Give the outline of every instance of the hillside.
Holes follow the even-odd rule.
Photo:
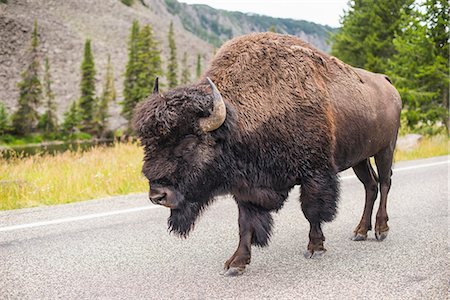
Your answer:
[[[43,57],[49,58],[53,83],[60,119],[72,101],[79,98],[80,70],[84,40],[89,37],[92,41],[96,72],[97,91],[100,95],[108,53],[114,64],[115,84],[119,98],[111,108],[112,128],[116,128],[124,122],[119,116],[120,108],[118,104],[122,99],[122,90],[123,76],[127,59],[127,42],[132,22],[136,19],[142,24],[151,24],[160,43],[164,69],[168,50],[167,34],[170,22],[174,22],[179,61],[183,52],[187,52],[193,78],[197,53],[202,55],[204,68],[211,58],[216,47],[231,37],[254,31],[266,31],[270,26],[276,24],[277,31],[298,35],[319,48],[326,50],[325,38],[330,28],[307,22],[273,18],[212,9],[208,6],[180,4],[174,0],[145,0],[135,1],[131,7],[126,6],[119,0],[104,0],[100,1],[78,0],[59,1],[55,0],[6,0],[1,0],[0,6],[0,99],[10,112],[14,111],[17,103],[18,93],[17,83],[27,61],[27,50],[30,44],[33,21],[37,20],[41,43],[40,49]]]
[[[184,29],[179,20],[168,12],[163,1],[155,0],[148,1],[148,7],[143,6],[139,1],[131,7],[126,6],[117,0],[88,1],[90,0],[65,1],[49,0],[45,1],[33,0],[8,0],[7,4],[0,4],[0,81],[3,88],[0,91],[0,98],[12,112],[16,104],[18,95],[17,83],[26,61],[27,49],[30,43],[33,21],[35,17],[38,22],[42,55],[49,57],[53,81],[53,87],[58,104],[58,113],[61,117],[71,102],[79,98],[80,68],[85,38],[92,39],[93,52],[97,74],[97,90],[100,94],[108,53],[114,63],[115,83],[121,101],[123,76],[127,59],[127,42],[132,22],[136,19],[142,24],[152,24],[157,39],[161,42],[163,61],[167,54],[167,34],[170,21],[174,21],[179,54],[187,50],[190,54],[189,61],[193,71],[197,53],[201,54],[205,61],[209,60],[213,52],[212,46]],[[117,105],[113,105],[111,113],[116,121],[120,109]],[[114,121],[113,127],[121,125]]]
[[[318,48],[328,52],[331,46],[327,42],[330,33],[334,32],[337,29],[311,22],[300,20],[277,18],[255,14],[248,14],[223,10],[215,9],[205,5],[200,5],[196,4],[192,5],[181,3],[176,0],[164,0],[169,12],[179,17],[185,29],[193,33],[201,38],[218,47],[225,41],[233,37],[245,34],[251,32],[259,32],[268,31],[272,26],[280,33],[295,35],[309,42]]]

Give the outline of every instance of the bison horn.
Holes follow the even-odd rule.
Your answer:
[[[216,86],[209,77],[206,77],[213,92],[213,109],[209,117],[201,118],[199,122],[200,123],[200,127],[204,132],[208,132],[213,131],[220,127],[224,123],[226,116],[226,107],[222,97]]]
[[[157,76],[155,79],[153,90],[153,94],[158,94],[159,90],[159,79]]]

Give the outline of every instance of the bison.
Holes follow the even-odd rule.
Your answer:
[[[383,240],[389,231],[386,204],[391,182],[393,154],[400,122],[401,99],[397,91],[386,76],[351,67],[337,59],[315,49],[305,42],[293,36],[270,33],[258,33],[239,37],[227,42],[220,48],[202,77],[193,84],[176,88],[161,94],[156,80],[153,94],[136,108],[133,124],[145,151],[143,173],[150,182],[150,202],[170,208],[169,230],[186,238],[200,214],[218,195],[231,194],[238,206],[239,244],[236,251],[225,263],[226,276],[241,274],[251,259],[251,245],[267,246],[271,233],[273,220],[271,214],[281,209],[291,189],[298,184],[301,188],[300,202],[302,210],[310,225],[306,257],[313,258],[325,252],[322,224],[335,218],[339,192],[339,172],[352,167],[366,191],[363,215],[353,234],[353,240],[366,240],[368,231],[372,229],[371,217],[379,186],[381,196],[380,205],[376,216],[375,235],[378,240]],[[378,173],[372,170],[369,157],[374,157]]]

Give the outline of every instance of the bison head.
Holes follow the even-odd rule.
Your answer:
[[[226,105],[215,84],[207,77],[208,83],[177,88],[164,94],[159,93],[156,79],[154,92],[151,97],[139,105],[136,109],[133,124],[145,151],[143,173],[149,181],[150,186],[149,197],[152,203],[163,205],[171,209],[171,214],[168,221],[170,230],[185,237],[192,228],[197,217],[203,209],[219,191],[223,185],[221,181],[221,168],[224,164],[217,161],[223,152],[223,147],[226,142],[229,128]]]

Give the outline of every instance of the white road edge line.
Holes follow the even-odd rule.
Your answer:
[[[23,224],[10,226],[0,227],[0,232],[12,231],[14,230],[31,228],[50,225],[72,222],[110,216],[115,215],[124,214],[141,211],[153,209],[160,208],[160,206],[142,206],[144,207],[139,207],[122,210],[113,211],[101,213],[91,214],[74,217],[56,219],[48,221],[44,221],[32,223]],[[443,161],[432,163],[424,164],[413,166],[394,169],[393,172],[399,172],[408,170],[425,168],[440,165],[448,164],[450,161],[446,160],[447,161]],[[346,180],[356,178],[355,174],[347,176],[340,177],[341,180]]]
[[[11,231],[15,230],[22,229],[37,227],[64,223],[97,218],[129,213],[153,209],[160,208],[159,206],[142,206],[144,207],[139,207],[122,210],[113,211],[101,213],[91,214],[74,217],[56,219],[48,221],[37,222],[10,226],[0,227],[0,232]]]
[[[395,168],[393,169],[393,173],[404,171],[408,170],[425,168],[440,165],[449,164],[450,160],[445,160],[447,161],[443,161],[425,164],[418,165],[400,168]],[[340,177],[340,180],[345,180],[357,178],[356,175],[350,175],[348,176],[344,176]]]

